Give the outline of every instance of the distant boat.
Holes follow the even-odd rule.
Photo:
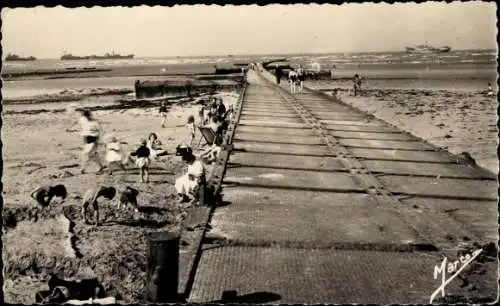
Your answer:
[[[450,51],[451,51],[451,47],[447,46],[438,47],[434,47],[428,44],[423,44],[425,45],[419,45],[411,47],[405,47],[406,51],[406,53],[446,53]]]
[[[103,56],[92,55],[88,56],[75,56],[71,54],[67,53],[60,57],[61,60],[80,60],[85,59],[83,60],[92,59],[132,59],[134,56],[134,54],[122,55],[117,54],[113,53],[107,53]]]
[[[19,55],[9,53],[5,58],[5,61],[35,61],[36,59],[35,57],[31,56],[26,58],[18,56]]]

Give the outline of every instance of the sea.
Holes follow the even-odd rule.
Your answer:
[[[2,75],[17,72],[44,70],[94,67],[98,69],[112,69],[97,76],[87,77],[82,74],[76,78],[26,77],[20,79],[4,80],[2,92],[4,99],[15,98],[57,93],[69,89],[106,88],[133,88],[134,81],[175,74],[211,73],[215,65],[223,67],[236,63],[267,61],[280,58],[287,58],[287,62],[292,65],[302,65],[306,68],[319,68],[323,70],[331,70],[334,79],[350,78],[356,74],[363,76],[367,81],[372,80],[374,85],[389,88],[423,88],[457,90],[484,90],[489,84],[496,89],[497,77],[497,50],[457,50],[446,53],[432,54],[408,54],[403,52],[341,53],[319,54],[282,54],[231,56],[203,56],[151,58],[143,58],[104,60],[74,60],[64,61],[57,59],[44,59],[22,62],[3,62]]]

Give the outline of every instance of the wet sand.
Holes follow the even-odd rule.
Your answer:
[[[331,82],[329,86],[338,90],[337,97],[342,101],[363,111],[367,112],[400,128],[426,140],[437,147],[441,147],[454,154],[469,152],[479,165],[494,173],[499,172],[497,150],[498,143],[497,114],[497,96],[489,96],[482,90],[453,90],[426,88],[410,89],[398,87],[393,83],[377,81],[383,86],[367,80],[360,96],[354,97],[352,91],[349,87],[353,82]],[[316,84],[312,83],[305,85],[311,88],[325,88],[325,84]],[[333,90],[323,90],[332,96]]]

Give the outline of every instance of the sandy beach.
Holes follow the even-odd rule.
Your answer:
[[[350,87],[353,81],[332,81],[327,84],[311,82],[305,85],[313,89],[321,89],[329,95],[333,95],[333,89],[337,88],[337,96],[341,101],[361,110],[371,114],[421,138],[438,147],[445,149],[454,154],[460,154],[467,151],[475,160],[477,164],[494,173],[499,172],[497,150],[498,143],[497,114],[497,96],[488,96],[485,91],[479,90],[477,83],[474,90],[455,90],[450,86],[437,89],[432,87],[426,88],[419,86],[415,89],[408,89],[413,82],[408,80],[404,87],[398,86],[401,82],[374,80],[366,80],[363,85],[363,90],[359,96],[354,97]]]
[[[121,296],[124,302],[129,303],[140,300],[143,293],[146,264],[146,232],[178,228],[187,208],[184,204],[175,204],[174,180],[183,173],[184,167],[180,157],[174,156],[176,146],[188,138],[189,134],[185,124],[189,115],[196,115],[201,105],[189,102],[173,104],[169,107],[167,125],[161,129],[157,107],[95,111],[94,115],[100,122],[105,134],[113,134],[121,141],[124,151],[131,151],[137,148],[141,138],[146,138],[149,133],[155,132],[169,154],[152,162],[150,169],[150,183],[138,183],[140,179],[137,169],[130,164],[126,171],[116,170],[111,176],[107,173],[96,175],[97,165],[89,164],[88,173],[81,175],[79,169],[82,142],[79,135],[76,114],[68,109],[68,105],[75,102],[83,106],[115,103],[116,99],[125,97],[114,92],[109,96],[101,95],[104,89],[87,89],[81,97],[71,90],[58,96],[59,102],[37,102],[36,107],[50,111],[34,114],[29,112],[32,103],[7,104],[4,110],[2,135],[4,171],[3,182],[4,220],[10,220],[3,235],[3,255],[5,284],[4,289],[6,302],[33,304],[36,291],[45,290],[48,273],[57,273],[68,278],[78,278],[97,277],[103,284],[107,293]],[[130,186],[138,189],[140,210],[138,214],[117,211],[111,203],[102,205],[101,217],[106,219],[103,226],[96,228],[84,224],[79,212],[81,199],[85,190],[99,185],[114,186],[118,191]],[[69,195],[67,199],[46,209],[40,208],[28,195],[40,184],[65,184]],[[237,93],[220,93],[226,106],[233,104],[237,98]],[[76,96],[80,98],[77,102],[65,101]],[[101,145],[100,154],[104,160],[104,150]],[[84,96],[90,92],[95,92],[94,96]],[[72,247],[72,237],[78,238]],[[84,256],[80,260],[75,251]],[[198,134],[195,145],[202,135]]]

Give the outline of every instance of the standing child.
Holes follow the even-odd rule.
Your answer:
[[[67,195],[67,192],[65,186],[60,184],[53,186],[41,186],[36,189],[29,195],[38,202],[37,203],[43,207],[47,207],[50,203],[53,198],[57,197],[65,199]]]
[[[198,116],[197,123],[195,123],[199,126],[201,126],[205,125],[205,121],[204,110],[203,108],[198,112]]]
[[[162,102],[160,107],[159,109],[159,113],[162,118],[161,125],[162,129],[163,127],[164,129],[167,118],[167,113],[166,102]]]
[[[100,225],[99,216],[98,199],[102,197],[108,200],[112,200],[116,193],[116,189],[113,187],[108,187],[100,186],[94,189],[90,189],[86,191],[83,198],[83,202],[82,213],[85,223],[89,224],[87,217],[87,211],[89,206],[92,206],[94,213],[94,221],[96,226]]]
[[[148,137],[147,144],[148,149],[149,147],[150,153],[150,157],[155,158],[166,155],[168,154],[166,150],[161,148],[162,143],[161,142],[158,138],[156,134],[157,133],[150,133]]]
[[[203,109],[204,115],[204,120],[205,124],[208,124],[210,120],[211,116],[211,105],[209,102],[208,104],[204,105]]]
[[[108,163],[109,174],[112,175],[113,166],[115,165],[119,166],[122,170],[125,170],[124,164],[125,160],[122,152],[120,143],[116,137],[112,135],[109,139],[109,141],[106,145],[106,151],[107,149],[106,157],[107,165]]]
[[[188,118],[187,122],[187,126],[190,137],[189,143],[188,141],[190,147],[191,147],[195,139],[195,132],[196,130],[194,116],[190,115]]]
[[[129,155],[137,157],[136,158],[135,162],[139,169],[140,169],[141,181],[143,183],[147,183],[149,174],[148,169],[150,162],[150,151],[148,147],[147,146],[147,140],[143,139],[140,146],[136,151],[131,153],[132,154]]]

